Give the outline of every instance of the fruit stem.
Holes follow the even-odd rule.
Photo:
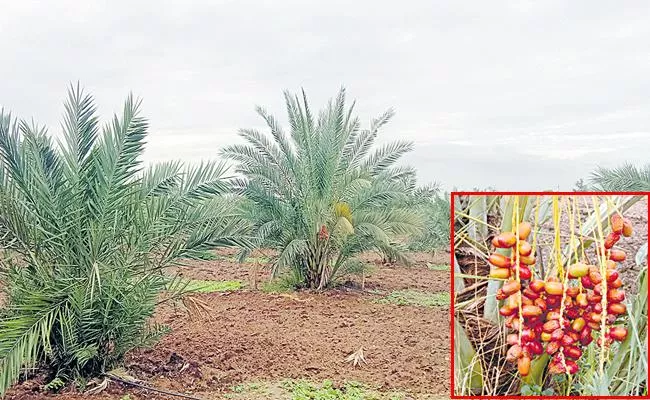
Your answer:
[[[602,276],[601,289],[601,333],[600,338],[601,344],[599,364],[599,372],[602,377],[604,373],[604,366],[606,357],[606,340],[607,294],[606,263],[606,252],[604,246],[604,235],[602,223],[600,215],[600,208],[598,200],[596,196],[592,196],[592,200],[597,217],[597,231],[594,235],[599,237],[594,237],[597,248],[602,250],[597,253],[597,258],[600,264],[601,278]]]
[[[540,196],[536,196],[536,202],[535,219],[532,231],[531,253],[534,257],[536,253],[536,249],[537,227],[539,222],[540,202]],[[535,275],[535,264],[530,266],[531,272],[531,279],[534,279]]]
[[[518,340],[518,344],[521,348],[522,343],[521,343],[523,327],[522,302],[521,286],[520,275],[520,265],[519,242],[520,242],[518,229],[519,219],[519,196],[514,196],[514,205],[515,211],[513,215],[512,229],[515,234],[516,241],[514,249],[515,256],[516,276],[516,281],[520,284],[520,289],[517,293],[518,303],[518,315],[519,319]]]
[[[553,215],[555,234],[555,241],[554,245],[558,272],[562,280],[562,287],[563,291],[560,306],[559,321],[560,329],[564,330],[564,312],[568,281],[568,269],[565,271],[562,265],[561,257],[560,236],[560,224],[561,210],[559,206],[559,200],[558,196],[553,196]],[[559,350],[560,357],[564,372],[566,372],[567,368],[564,350],[564,346],[561,346]]]

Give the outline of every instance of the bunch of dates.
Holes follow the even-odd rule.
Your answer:
[[[563,278],[549,277],[545,280],[535,279],[530,272],[535,263],[531,244],[527,241],[532,226],[526,222],[520,223],[514,232],[503,232],[493,238],[492,245],[499,249],[510,249],[510,256],[494,253],[489,257],[491,266],[490,277],[507,280],[497,292],[497,299],[503,302],[498,312],[506,318],[505,326],[514,331],[507,336],[508,351],[506,357],[508,361],[517,363],[520,376],[529,375],[531,361],[545,352],[551,355],[548,371],[555,374],[567,373],[574,374],[579,370],[577,361],[582,355],[583,349],[593,341],[593,332],[600,331],[597,342],[598,346],[609,346],[613,340],[622,341],[627,337],[627,329],[616,321],[627,312],[624,302],[625,296],[617,268],[617,262],[625,261],[625,252],[613,247],[622,236],[631,237],[633,230],[630,221],[616,214],[610,220],[612,230],[597,250],[598,255],[604,254],[606,260],[604,277],[599,266],[578,262],[567,267]]]

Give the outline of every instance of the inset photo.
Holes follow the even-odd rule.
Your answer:
[[[648,397],[648,278],[648,193],[525,193],[453,192],[451,196],[452,214],[452,372],[452,398],[487,396],[524,396],[620,398],[624,396],[643,398]]]

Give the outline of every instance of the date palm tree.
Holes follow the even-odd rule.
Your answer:
[[[608,191],[650,191],[650,163],[641,167],[637,167],[630,163],[626,163],[621,166],[613,168],[608,168],[598,167],[591,175],[590,180],[595,190]]]
[[[243,235],[245,227],[233,209],[233,200],[226,198],[229,188],[223,164],[212,162],[186,168],[179,162],[168,162],[144,168],[140,161],[148,129],[147,121],[139,114],[140,102],[129,96],[121,113],[100,129],[93,99],[77,86],[70,89],[65,108],[62,139],[57,144],[45,129],[24,121],[17,121],[4,111],[0,112],[0,244],[4,250],[0,280],[5,304],[0,313],[0,396],[17,379],[23,367],[48,365],[54,379],[69,380],[95,375],[119,361],[128,350],[155,339],[162,330],[148,323],[158,302],[176,298],[183,293],[187,284],[166,273],[166,268],[182,257],[189,257],[208,248],[247,245]]]
[[[393,117],[393,111],[389,110],[371,122],[369,129],[362,129],[359,118],[353,116],[354,106],[346,107],[344,89],[316,116],[312,113],[304,91],[301,97],[284,92],[289,123],[289,133],[285,132],[275,118],[259,106],[256,110],[268,126],[269,134],[264,134],[254,129],[242,129],[239,134],[247,143],[228,146],[220,154],[237,163],[237,172],[243,177],[235,182],[248,200],[246,210],[259,238],[257,245],[278,250],[278,255],[273,264],[273,273],[286,268],[290,269],[302,287],[321,289],[331,284],[336,277],[359,266],[354,256],[365,250],[377,250],[395,257],[404,258],[396,244],[396,238],[419,232],[422,227],[422,215],[409,207],[407,202],[415,190],[414,168],[395,165],[401,157],[412,149],[412,143],[401,140],[373,148],[380,128]]]

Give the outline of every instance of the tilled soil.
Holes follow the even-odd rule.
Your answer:
[[[247,258],[248,262],[238,263],[238,252],[234,249],[223,249],[213,253],[217,256],[215,260],[187,260],[183,262],[181,266],[174,268],[180,275],[195,279],[218,280],[236,280],[241,281],[250,287],[254,287],[258,283],[264,282],[268,280],[270,276],[270,270],[269,265],[260,261],[269,256],[268,252],[263,252],[256,251]]]
[[[395,290],[412,289],[430,292],[449,291],[449,272],[430,269],[427,265],[435,262],[431,255],[415,255],[415,265],[409,268],[384,265],[378,260],[363,281],[365,290],[359,290],[360,278],[355,278],[353,287],[321,293],[301,292],[286,294],[268,294],[250,289],[229,293],[215,293],[199,295],[199,299],[210,309],[210,318],[190,317],[181,309],[168,306],[159,309],[156,321],[168,325],[172,331],[151,349],[135,351],[128,355],[125,364],[127,373],[153,386],[184,393],[194,393],[203,398],[216,398],[236,385],[257,380],[306,379],[318,382],[327,379],[337,382],[348,380],[358,381],[383,391],[398,390],[416,395],[425,394],[445,394],[449,392],[449,311],[447,307],[428,308],[374,303],[380,294]],[[251,265],[243,265],[221,258],[217,260],[193,262],[191,266],[182,268],[184,274],[202,279],[242,280],[248,282],[251,277]],[[170,398],[113,385],[95,398],[119,399],[128,392],[138,398]],[[7,395],[9,399],[43,398],[34,380],[21,384]],[[346,361],[347,356],[362,347],[366,363],[356,367]],[[68,391],[55,397],[80,400],[82,395]]]
[[[338,293],[323,295],[308,294],[290,295],[267,295],[257,292],[240,292],[222,296],[215,294],[203,296],[214,317],[211,321],[189,320],[168,310],[162,313],[161,320],[173,328],[173,334],[166,337],[151,351],[143,351],[130,355],[126,367],[138,376],[153,378],[153,382],[178,390],[202,391],[227,388],[245,380],[275,378],[304,378],[318,380],[335,378],[355,380],[388,389],[398,388],[421,392],[436,393],[447,390],[449,352],[448,347],[448,313],[444,310],[431,311],[416,307],[402,307],[374,304],[357,295]],[[345,361],[345,357],[362,347],[368,364],[356,368]],[[186,363],[191,365],[183,374],[174,369]]]

